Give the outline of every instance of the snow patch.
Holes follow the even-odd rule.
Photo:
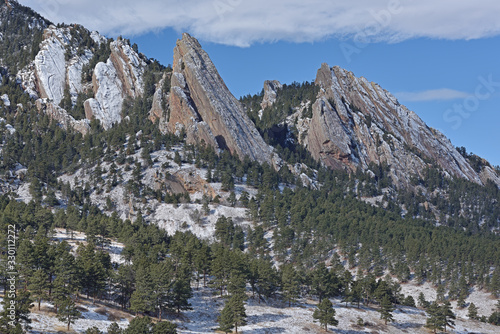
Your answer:
[[[4,106],[9,107],[10,107],[11,103],[10,102],[9,96],[6,94],[4,94],[0,96],[0,100],[2,100],[4,105]]]

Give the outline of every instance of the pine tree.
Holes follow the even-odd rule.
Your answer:
[[[192,297],[192,291],[191,287],[190,282],[187,278],[181,278],[175,278],[173,284],[171,294],[172,294],[170,304],[172,308],[176,309],[176,310],[179,315],[181,310],[188,310],[192,309],[191,305],[188,300]]]
[[[228,201],[231,206],[234,207],[237,201],[236,196],[234,191],[231,191],[230,195],[228,197]]]
[[[211,257],[210,251],[210,247],[203,243],[200,248],[196,250],[193,260],[198,275],[198,277],[201,272],[203,275],[203,286],[206,287],[206,279],[207,275],[210,271]]]
[[[154,305],[154,307],[157,311],[157,316],[161,322],[162,318],[162,314],[164,309],[168,307],[171,301],[172,296],[170,292],[172,285],[174,270],[172,263],[169,261],[163,261],[159,263],[151,265],[149,268],[149,272],[151,281],[148,283],[150,284],[147,288],[151,294],[151,301]]]
[[[123,331],[116,322],[114,322],[110,324],[107,329],[107,334],[123,334]]]
[[[329,294],[330,282],[330,275],[328,270],[323,262],[320,262],[312,273],[312,287],[314,294],[318,297],[320,302],[321,302],[325,296],[326,298]]]
[[[341,279],[342,292],[344,301],[346,304],[346,308],[348,304],[348,303],[353,301],[353,296],[351,288],[351,285],[353,281],[352,278],[352,274],[347,270],[345,270]]]
[[[313,312],[313,318],[318,320],[322,326],[324,326],[326,332],[328,330],[327,325],[338,326],[338,321],[335,317],[335,311],[331,302],[328,298],[324,298],[318,305],[317,309]]]
[[[113,282],[116,287],[115,293],[117,294],[116,301],[117,299],[123,310],[128,306],[131,296],[134,291],[135,277],[135,273],[131,265],[123,264],[119,268],[115,276],[114,274]]]
[[[394,311],[394,307],[388,295],[386,295],[382,298],[379,311],[381,315],[380,316],[381,319],[385,321],[385,325],[387,325],[387,322],[392,322],[394,319],[392,313]]]
[[[426,327],[432,330],[433,330],[433,334],[437,332],[437,330],[442,330],[444,327],[444,323],[442,315],[441,309],[437,303],[438,302],[433,302],[431,303],[430,303],[426,310],[427,312]]]
[[[297,273],[295,269],[292,264],[286,264],[281,267],[282,272],[281,281],[281,288],[284,298],[288,303],[289,308],[292,303],[296,301],[299,296],[300,291],[299,278]]]
[[[83,333],[86,334],[103,334],[98,328],[94,326],[94,327],[89,328]]]
[[[34,276],[30,279],[30,283],[28,287],[30,289],[32,296],[37,302],[38,306],[38,310],[40,311],[40,304],[43,299],[48,299],[48,276],[43,269],[39,269],[34,272]]]
[[[229,299],[228,304],[231,309],[233,313],[233,320],[235,327],[235,332],[238,333],[238,326],[242,326],[246,324],[246,317],[245,306],[244,302],[246,299],[246,295],[242,294],[235,294]]]
[[[232,311],[227,302],[221,312],[220,316],[218,318],[219,325],[219,329],[224,332],[227,333],[231,332],[232,328],[234,328],[234,316]]]
[[[30,329],[31,320],[29,316],[30,314],[30,308],[34,305],[30,304],[34,301],[31,298],[29,291],[22,289],[17,289],[15,295],[8,290],[6,292],[2,302],[3,306],[3,310],[0,314],[0,333],[19,334],[24,333]],[[14,308],[14,314],[11,313]]]
[[[441,307],[440,308],[442,321],[444,325],[444,331],[446,332],[447,325],[448,326],[452,326],[455,324],[453,320],[457,318],[453,312],[451,304],[449,301],[445,301]]]
[[[429,301],[426,300],[424,295],[423,292],[420,292],[418,297],[418,301],[419,307],[424,308],[422,309],[427,309],[430,305]]]
[[[156,323],[153,328],[152,334],[177,334],[177,325],[171,322],[167,321],[161,321],[157,323]]]
[[[235,328],[235,332],[238,333],[238,326],[246,325],[246,317],[245,306],[244,302],[247,296],[240,294],[232,295],[226,303],[218,319],[219,325],[220,330],[226,333],[230,332],[233,327]]]
[[[140,266],[136,272],[136,289],[132,294],[130,300],[130,309],[134,312],[139,313],[150,312],[154,311],[155,307],[155,302],[153,294],[153,288],[154,290],[152,279],[149,270],[143,266]]]
[[[76,319],[80,318],[82,314],[78,311],[74,302],[71,298],[67,298],[61,302],[59,308],[58,316],[58,320],[59,320],[66,323],[67,325],[67,329],[69,332],[70,326],[70,325],[74,323]]]
[[[478,318],[478,309],[474,303],[469,304],[468,313],[467,315],[470,319],[475,320],[479,319]]]
[[[146,316],[142,316],[144,317],[136,317],[130,321],[129,325],[124,332],[124,334],[151,334],[152,332],[153,325],[151,320],[152,319]]]

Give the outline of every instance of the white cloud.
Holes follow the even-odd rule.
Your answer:
[[[352,38],[356,41],[381,41],[394,42],[415,37],[426,37],[446,39],[472,39],[492,36],[500,34],[500,1],[496,0],[353,0],[349,1],[341,0],[251,0],[98,0],[20,0],[21,3],[31,7],[53,22],[78,23],[105,34],[129,36],[170,27],[180,32],[187,31],[201,40],[233,45],[246,46],[260,42],[270,42],[281,40],[296,42],[313,42],[333,36],[338,37]]]
[[[467,98],[471,94],[464,92],[460,91],[446,88],[439,89],[429,90],[418,92],[401,92],[393,94],[400,100],[403,101],[437,101],[461,99]]]

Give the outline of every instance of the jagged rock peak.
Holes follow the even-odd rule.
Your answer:
[[[278,91],[282,89],[283,86],[279,81],[275,80],[269,81],[271,80],[266,80],[264,83],[264,95],[261,104],[262,109],[272,106],[275,102],[277,98]]]
[[[251,159],[261,162],[272,162],[272,149],[264,141],[236,98],[231,94],[208,55],[202,48],[198,41],[188,34],[184,33],[182,39],[177,41],[174,51],[173,73],[171,81],[170,102],[170,117],[167,130],[174,132],[185,130],[188,142],[204,142],[217,148],[227,149],[241,158],[247,156]]]
[[[169,109],[169,95],[170,91],[165,86],[166,83],[170,83],[171,77],[171,73],[164,73],[163,77],[159,81],[156,85],[155,90],[153,97],[152,106],[149,113],[149,118],[153,123],[158,121],[158,125],[161,132],[164,133],[168,131],[167,127],[168,123]]]
[[[304,141],[313,156],[324,164],[333,168],[345,168],[353,170],[359,167],[366,170],[371,162],[377,164],[386,163],[390,166],[393,179],[400,185],[408,185],[411,174],[418,174],[427,167],[430,161],[435,162],[450,174],[481,184],[481,178],[445,136],[436,130],[429,128],[415,113],[399,103],[395,97],[378,85],[363,78],[356,78],[353,73],[338,67],[329,67],[326,63],[318,70],[315,83],[321,88],[316,102],[313,106],[313,115],[307,136]]]
[[[122,118],[122,108],[123,102],[126,97],[136,98],[143,95],[143,77],[146,64],[134,50],[123,39],[119,39],[110,43],[110,48],[111,52],[107,62],[101,62],[97,64],[94,70],[92,78],[92,84],[95,95],[95,98],[88,99],[85,103],[85,109],[86,117],[90,119],[95,118],[99,119],[106,130],[115,124],[120,122]]]

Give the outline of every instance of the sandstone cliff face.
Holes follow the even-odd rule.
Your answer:
[[[125,97],[137,97],[143,95],[143,80],[145,63],[133,49],[121,39],[110,43],[111,54],[107,62],[98,63],[93,70],[92,84],[86,84],[82,82],[82,68],[88,64],[94,55],[93,51],[87,47],[78,48],[73,41],[72,30],[76,27],[61,27],[49,26],[44,32],[40,50],[31,64],[22,69],[17,76],[26,92],[36,99],[44,99],[43,104],[53,104],[47,109],[40,110],[58,110],[58,115],[66,111],[58,107],[64,96],[65,89],[69,88],[72,103],[75,104],[79,93],[86,92],[94,92],[94,98],[89,99],[84,103],[87,119],[96,118],[100,120],[104,128],[108,129],[114,124],[121,121],[122,104]],[[90,35],[96,46],[108,42],[104,37],[93,31]],[[68,113],[62,119],[68,119]]]
[[[169,82],[171,79],[171,73],[165,73],[162,78],[156,85],[155,92],[153,96],[152,107],[149,113],[149,118],[153,123],[157,121],[159,129],[163,133],[167,132],[167,128],[169,116],[169,104],[170,96],[169,91],[165,93],[164,88],[165,82]]]
[[[477,183],[482,183],[481,179],[445,136],[436,130],[429,128],[416,114],[400,104],[395,97],[376,84],[368,82],[365,78],[357,78],[352,73],[337,67],[330,68],[326,63],[317,72],[316,82],[321,88],[317,101],[313,106],[313,115],[303,143],[310,151],[312,155],[326,166],[354,170],[359,167],[366,171],[371,161],[377,164],[386,163],[391,166],[392,177],[401,186],[407,185],[411,174],[418,174],[428,165],[426,161],[435,161],[445,170],[452,175],[470,180]]]
[[[92,79],[92,84],[95,95],[95,97],[85,101],[85,111],[87,119],[98,118],[105,129],[109,129],[112,125],[121,121],[122,117],[122,108],[123,102],[126,97],[136,98],[143,95],[143,77],[146,64],[132,48],[122,40],[120,39],[110,43],[111,54],[106,63],[100,62],[95,67]]]
[[[79,132],[86,133],[88,130],[88,122],[81,121],[77,121],[64,110],[58,106],[63,98],[65,90],[68,86],[73,103],[76,102],[77,95],[84,90],[81,80],[83,66],[89,62],[93,55],[91,51],[87,49],[80,53],[71,56],[66,60],[68,52],[72,50],[70,27],[60,28],[53,26],[49,26],[44,32],[42,41],[40,45],[40,50],[33,61],[27,66],[19,71],[17,78],[26,92],[29,93],[32,98],[37,99],[37,107],[39,111],[45,112],[64,127],[72,127]]]
[[[72,128],[77,131],[83,134],[83,135],[87,134],[90,129],[90,125],[88,120],[76,120],[63,109],[57,106],[50,102],[46,99],[38,99],[35,104],[39,112],[43,112],[50,116],[51,119],[57,122],[65,129]]]
[[[282,85],[279,81],[275,80],[269,81],[271,80],[266,80],[264,83],[264,93],[263,100],[261,104],[262,109],[264,109],[273,105],[276,100],[278,91],[282,89]]]
[[[247,155],[250,159],[262,162],[272,162],[272,150],[264,141],[251,121],[245,113],[240,103],[229,91],[206,52],[201,47],[196,39],[185,33],[174,49],[173,75],[171,81],[170,102],[170,118],[167,129],[172,132],[185,130],[188,142],[199,142],[203,140],[208,144],[220,149],[228,149],[241,158]]]

